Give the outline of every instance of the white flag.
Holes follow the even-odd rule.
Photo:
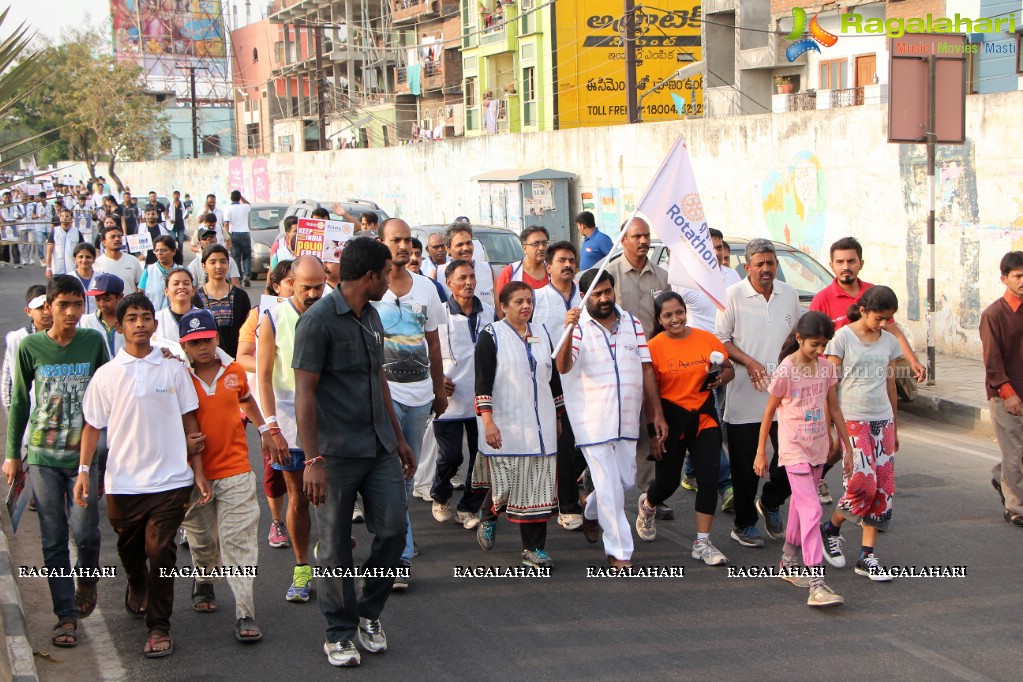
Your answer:
[[[717,261],[687,150],[682,137],[679,137],[637,206],[636,214],[647,222],[653,232],[670,249],[669,284],[703,291],[720,310],[726,308],[725,285],[721,268]]]

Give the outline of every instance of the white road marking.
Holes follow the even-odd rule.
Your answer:
[[[87,624],[88,636],[91,643],[89,649],[93,652],[96,666],[102,680],[112,682],[122,682],[129,679],[127,671],[122,665],[104,616],[102,609],[98,605],[88,619],[83,619],[83,624]],[[69,544],[71,565],[76,567],[78,558],[76,546],[72,538]]]
[[[900,638],[889,635],[877,636],[880,641],[888,643],[960,679],[972,682],[994,682],[992,679],[957,662],[935,651]]]
[[[994,462],[1001,462],[1001,457],[994,454],[987,454],[990,452],[998,452],[994,447],[985,447],[986,452],[982,451],[981,448],[965,448],[950,444],[948,440],[941,440],[923,435],[914,425],[914,429],[910,432],[902,432],[899,434],[900,440],[910,440],[928,444],[942,449],[972,456],[981,459]],[[945,434],[946,438],[949,434]]]

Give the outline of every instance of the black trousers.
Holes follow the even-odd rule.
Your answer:
[[[567,415],[560,416],[562,431],[557,443],[557,490],[559,502],[559,512],[565,514],[582,514],[582,507],[579,500],[579,489],[577,481],[587,466],[581,451],[575,445],[574,435]]]
[[[433,428],[438,447],[438,459],[434,481],[431,487],[431,498],[438,502],[447,502],[453,496],[453,489],[450,480],[459,470],[464,459],[462,434],[464,429],[469,451],[469,464],[467,480],[461,499],[456,507],[458,511],[478,512],[486,495],[486,489],[473,489],[470,483],[473,469],[478,452],[478,422],[474,419],[443,421],[433,420]]]
[[[696,501],[696,512],[714,515],[717,503],[717,486],[720,470],[721,434],[720,427],[703,429],[691,443],[683,439],[669,444],[661,460],[655,463],[655,483],[647,490],[647,500],[649,505],[654,506],[661,505],[674,494],[680,485],[682,471],[687,450],[691,458],[698,486]]]
[[[760,422],[746,424],[727,424],[727,429],[729,444],[729,458],[732,474],[735,510],[735,527],[739,529],[755,525],[758,517],[754,504],[759,486],[759,478],[752,469],[759,440]],[[773,450],[769,471],[769,480],[764,484],[762,494],[762,503],[765,507],[773,509],[782,505],[791,494],[786,472],[778,463],[778,447],[777,422],[771,425],[770,440]]]

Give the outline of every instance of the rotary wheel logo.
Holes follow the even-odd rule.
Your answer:
[[[683,196],[679,204],[680,210],[690,223],[700,223],[705,219],[705,215],[699,195],[696,193],[690,193]]]

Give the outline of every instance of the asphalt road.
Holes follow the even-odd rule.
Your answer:
[[[125,680],[342,679],[457,678],[478,680],[529,679],[844,679],[1018,680],[1023,647],[1017,635],[1022,603],[1018,586],[1021,531],[1002,520],[989,471],[998,454],[993,441],[906,416],[901,431],[902,450],[897,458],[895,513],[889,532],[880,536],[876,550],[883,562],[903,566],[966,565],[966,578],[900,579],[881,585],[846,570],[828,569],[828,583],[847,599],[844,607],[817,611],[805,605],[806,593],[778,579],[728,578],[725,570],[695,563],[688,550],[694,536],[693,495],[681,489],[671,501],[677,520],[659,522],[657,541],[638,544],[634,560],[641,566],[685,566],[685,578],[587,578],[587,567],[602,565],[603,551],[552,523],[547,546],[556,563],[550,579],[454,578],[455,566],[515,566],[519,560],[517,530],[502,520],[495,550],[484,554],[470,531],[433,521],[428,503],[413,500],[412,519],[421,553],[413,569],[410,590],[392,596],[382,617],[390,648],[383,656],[364,655],[360,670],[331,669],[321,651],[324,622],[314,599],[305,605],[284,602],[294,560],[290,549],[271,549],[264,543],[269,519],[263,499],[255,612],[265,635],[261,644],[243,645],[233,640],[234,602],[227,585],[217,586],[218,613],[207,615],[191,611],[188,579],[178,579],[172,627],[177,651],[169,658],[149,661],[142,656],[145,628],[123,611],[124,575],[101,581],[97,611],[80,625],[81,643],[75,650],[55,649],[49,641],[53,618],[45,579],[19,579],[33,648],[52,657],[36,657],[41,680]],[[744,549],[727,538],[732,516],[720,513],[711,538],[736,567],[776,564],[782,543],[769,541],[766,550]],[[23,291],[37,273],[0,271],[0,328],[9,329],[20,323]],[[36,516],[27,512],[21,531],[10,540],[15,566],[42,564]],[[101,564],[120,568],[113,531],[104,517]],[[363,526],[356,526],[356,561],[365,557],[371,540]],[[858,528],[846,529],[848,556],[859,546]],[[634,519],[636,490],[628,495],[629,519]],[[181,548],[178,566],[189,565],[188,551]]]

